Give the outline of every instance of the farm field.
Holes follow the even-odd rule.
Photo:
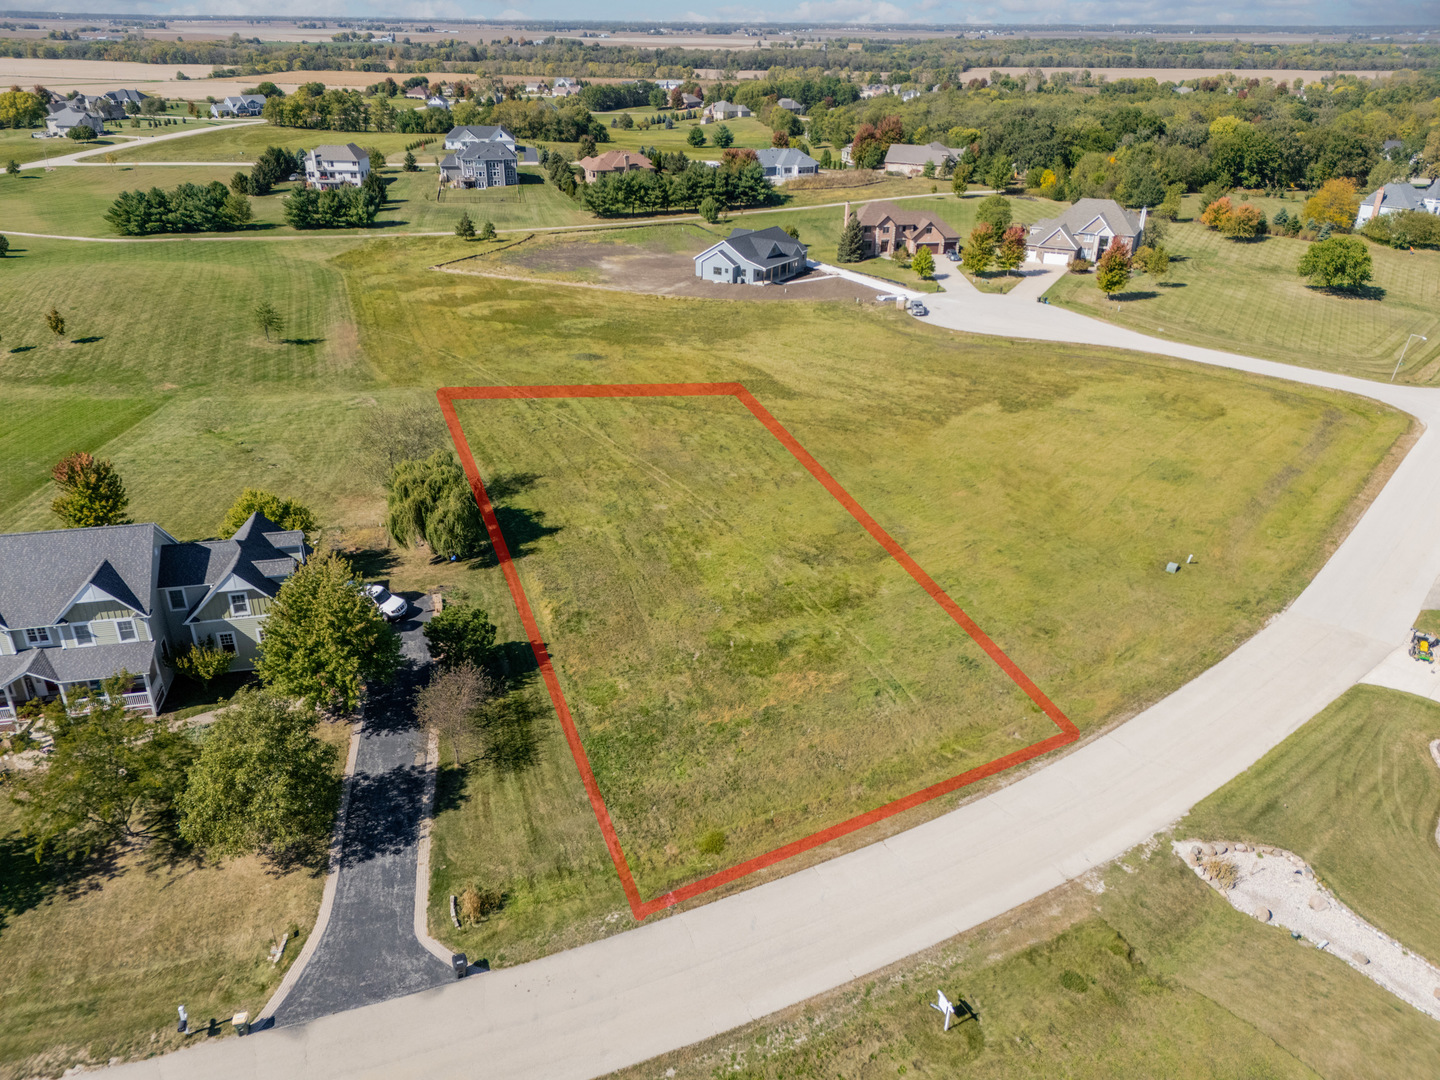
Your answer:
[[[283,977],[315,923],[324,877],[304,867],[280,871],[256,856],[204,864],[158,851],[125,853],[88,875],[68,876],[53,860],[37,864],[18,831],[18,812],[7,797],[0,797],[0,1017],[0,1079],[58,1074],[76,1061],[102,1065],[112,1057],[139,1057],[180,1048],[188,1040],[175,1033],[176,1003],[186,1002],[194,1030],[214,1021],[227,1022],[238,1010],[257,1014]],[[320,725],[320,736],[342,747],[348,739],[348,725]],[[292,935],[281,964],[272,966],[266,954],[288,932]]]
[[[1169,280],[1160,286],[1143,276],[1133,279],[1119,306],[1104,301],[1092,275],[1065,275],[1047,294],[1051,302],[1149,334],[1372,379],[1389,379],[1410,333],[1428,336],[1429,342],[1413,341],[1397,380],[1426,386],[1440,381],[1440,251],[1399,251],[1365,242],[1375,263],[1372,285],[1383,291],[1383,299],[1330,294],[1310,287],[1294,272],[1307,242],[1272,235],[1254,243],[1233,242],[1191,220],[1171,224],[1167,244],[1173,259]],[[1273,200],[1246,197],[1271,217],[1283,205],[1293,214],[1304,204],[1299,199]],[[1195,196],[1186,199],[1186,214],[1199,210]]]

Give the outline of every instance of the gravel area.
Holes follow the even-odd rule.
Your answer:
[[[1173,850],[1194,872],[1239,910],[1259,920],[1298,934],[1304,942],[1335,955],[1390,992],[1433,1018],[1440,1020],[1440,969],[1411,952],[1345,907],[1317,881],[1313,872],[1299,856],[1279,848],[1190,839],[1172,843]],[[1216,869],[1223,875],[1226,862],[1232,866],[1236,875],[1233,886],[1215,879]]]
[[[1437,766],[1440,767],[1440,739],[1432,741],[1429,745],[1431,755]],[[1440,821],[1437,821],[1436,831],[1435,835],[1437,846],[1440,846]]]

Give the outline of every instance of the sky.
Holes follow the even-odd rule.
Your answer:
[[[984,24],[989,23],[1123,23],[1211,25],[1440,25],[1440,0],[1249,0],[1243,3],[1217,3],[1192,0],[869,0],[741,0],[693,9],[670,0],[631,0],[599,6],[591,0],[423,0],[403,4],[370,0],[298,0],[292,3],[225,0],[106,0],[21,0],[25,10],[86,11],[157,16],[265,14],[285,16],[432,19],[461,18],[547,21],[602,18],[681,23],[722,20],[731,22]]]

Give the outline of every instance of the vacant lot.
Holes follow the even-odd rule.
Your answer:
[[[129,162],[160,161],[229,162],[255,160],[270,145],[292,150],[307,150],[322,144],[353,142],[365,148],[377,148],[385,155],[388,163],[399,164],[408,145],[426,137],[432,140],[429,147],[415,150],[418,159],[429,162],[436,154],[443,156],[443,134],[430,136],[398,133],[364,132],[338,132],[280,127],[266,123],[230,127],[177,141],[119,151],[117,158]]]
[[[1410,333],[1429,336],[1429,343],[1413,340],[1398,380],[1427,385],[1440,381],[1440,252],[1420,250],[1413,253],[1367,244],[1373,259],[1375,292],[1362,298],[1312,289],[1294,272],[1307,242],[1272,236],[1257,242],[1234,242],[1192,221],[1170,225],[1167,246],[1175,258],[1168,281],[1158,285],[1144,276],[1133,279],[1120,304],[1105,303],[1092,275],[1065,275],[1048,294],[1051,300],[1092,316],[1112,320],[1145,333],[1309,367],[1340,371],[1366,378],[1389,379]],[[1250,199],[1272,216],[1283,205],[1293,215],[1304,204],[1299,200]],[[1194,196],[1186,201],[1187,213],[1199,209]]]

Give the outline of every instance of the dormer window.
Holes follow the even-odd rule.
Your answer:
[[[137,633],[134,620],[119,620],[115,623],[118,637],[121,642],[128,642],[137,640]]]
[[[72,626],[72,632],[77,646],[88,646],[94,644],[94,637],[88,625],[83,623],[77,623]]]
[[[241,592],[228,594],[230,616],[247,616],[251,613],[249,598],[246,593]]]
[[[40,627],[38,628],[27,628],[25,632],[27,643],[32,646],[43,646],[53,644],[49,627]]]
[[[168,599],[171,610],[184,610],[186,606],[185,601],[184,589],[170,589],[168,592]]]

